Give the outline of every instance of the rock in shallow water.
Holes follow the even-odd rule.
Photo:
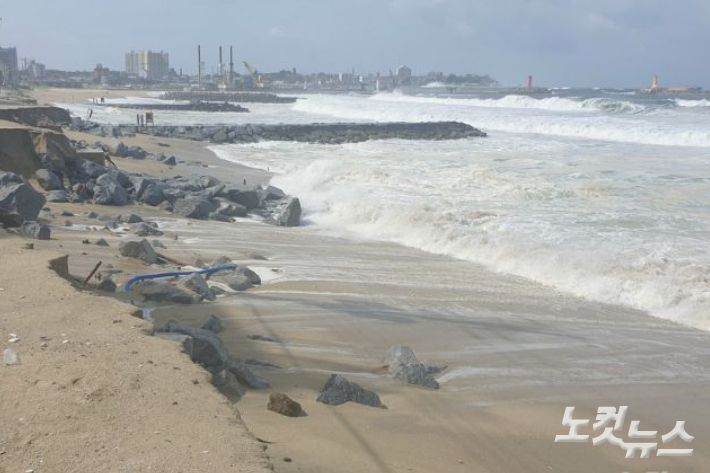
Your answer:
[[[219,338],[213,333],[207,330],[199,329],[175,322],[169,322],[164,329],[168,332],[179,333],[190,336],[193,340],[191,357],[193,361],[206,367],[223,367],[227,362],[228,358],[228,354],[226,349]]]
[[[344,404],[348,402],[353,402],[371,407],[382,408],[386,408],[377,394],[369,390],[363,388],[357,384],[349,381],[340,375],[332,374],[320,392],[317,401],[328,405],[337,406]]]
[[[246,366],[244,360],[232,358],[226,362],[225,368],[236,376],[240,383],[252,389],[260,390],[269,388],[270,386],[269,382],[252,372],[250,368]]]

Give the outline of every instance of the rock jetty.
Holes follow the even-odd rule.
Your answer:
[[[487,137],[485,133],[467,124],[458,122],[424,122],[422,123],[361,123],[303,124],[254,125],[213,126],[172,126],[138,127],[134,126],[104,127],[94,124],[81,124],[81,130],[103,136],[140,133],[158,137],[176,138],[217,143],[233,143],[240,144],[267,141],[286,141],[325,144],[340,144],[392,139],[438,141]]]
[[[101,106],[115,108],[142,110],[156,110],[179,111],[188,111],[211,112],[215,113],[224,112],[249,113],[249,109],[238,105],[227,102],[211,102],[197,101],[184,104],[171,103],[153,104],[101,104]]]
[[[241,91],[231,92],[209,91],[175,91],[164,94],[162,98],[168,100],[181,100],[196,101],[219,102],[259,103],[272,103],[287,104],[294,103],[299,99],[296,97],[287,97],[265,92],[257,92]]]

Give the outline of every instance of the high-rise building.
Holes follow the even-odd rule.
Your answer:
[[[151,80],[159,80],[169,76],[169,57],[168,53],[158,52],[155,53],[150,51],[136,52],[133,51],[126,54],[126,72],[129,76],[133,76]]]
[[[4,80],[6,81],[15,82],[18,72],[18,64],[17,51],[15,47],[5,48],[0,47],[0,73],[2,73]]]

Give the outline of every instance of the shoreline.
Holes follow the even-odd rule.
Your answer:
[[[284,229],[245,222],[234,224],[235,232],[215,222],[188,222],[166,217],[144,206],[111,208],[86,205],[49,205],[77,213],[93,209],[108,213],[145,212],[169,232],[180,235],[176,243],[166,242],[173,257],[186,259],[198,256],[234,255],[262,271],[276,271],[276,278],[230,300],[153,311],[159,325],[170,317],[197,325],[213,312],[225,322],[224,344],[240,356],[254,356],[282,367],[257,369],[275,388],[301,403],[310,416],[298,419],[281,418],[265,409],[268,392],[251,391],[236,405],[250,430],[267,441],[276,471],[347,472],[451,471],[520,472],[553,470],[597,473],[630,470],[619,447],[552,443],[555,435],[567,433],[561,422],[565,405],[577,405],[576,417],[593,418],[598,405],[630,405],[634,420],[641,419],[644,429],[668,432],[676,420],[688,420],[688,432],[695,437],[693,458],[666,460],[654,458],[643,464],[647,469],[697,471],[708,462],[709,420],[704,408],[710,381],[704,348],[710,338],[706,333],[653,318],[638,311],[582,300],[515,277],[495,274],[473,264],[382,242],[355,242],[318,234],[310,229]],[[439,377],[443,389],[432,392],[395,383],[379,371],[386,349],[399,343],[410,344],[423,360],[449,365]],[[164,175],[200,171],[249,175],[250,182],[267,183],[269,174],[221,161],[204,144],[176,141],[165,141],[184,160],[202,161],[208,168],[185,165],[164,169],[149,161],[119,160],[122,169],[146,172],[153,166]],[[330,372],[339,372],[380,394],[390,409],[384,412],[350,404],[335,409],[315,403],[315,396]],[[71,267],[73,274],[85,274],[100,254],[98,248],[81,245],[81,239],[99,235],[61,228],[61,219],[55,219],[57,240],[50,243],[77,256]],[[159,149],[164,139],[138,137],[129,143]],[[257,342],[246,337],[255,334],[277,337],[282,343]],[[259,261],[246,258],[252,252],[264,254],[268,259]],[[121,238],[111,235],[112,249]]]

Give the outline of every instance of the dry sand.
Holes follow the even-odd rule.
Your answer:
[[[141,206],[137,210],[160,221],[164,228],[179,235],[177,242],[164,237],[170,256],[185,260],[226,254],[255,268],[266,281],[259,289],[219,299],[217,303],[161,309],[153,313],[159,325],[171,318],[200,325],[210,313],[222,317],[227,329],[221,335],[233,355],[265,360],[283,368],[258,370],[276,389],[302,403],[309,416],[294,420],[265,410],[269,392],[250,392],[236,405],[249,429],[257,436],[273,443],[267,449],[276,471],[287,472],[542,472],[599,473],[665,471],[670,473],[705,472],[710,468],[710,415],[706,409],[710,384],[710,334],[652,318],[634,310],[583,301],[518,278],[495,275],[475,265],[397,246],[325,236],[309,228],[283,229],[246,221],[233,224],[178,221]],[[685,420],[688,432],[696,437],[691,446],[678,440],[661,448],[695,448],[694,456],[626,460],[622,449],[609,445],[554,443],[555,435],[568,433],[561,424],[565,406],[576,406],[575,418],[595,419],[598,406],[630,406],[624,430],[616,435],[626,439],[630,420],[641,420],[641,429],[668,433],[678,420]],[[75,254],[72,272],[83,275],[99,257],[126,271],[125,276],[150,269],[109,256],[123,236],[61,228],[61,222],[46,246]],[[410,344],[423,360],[449,365],[439,377],[443,389],[434,392],[401,385],[382,374],[381,359],[389,345]],[[389,410],[379,410],[356,405],[327,407],[314,400],[330,372],[338,372],[379,393]],[[250,171],[220,162],[201,145],[172,140],[168,149],[180,159],[202,161],[208,168],[189,165],[156,171],[187,173],[234,172],[233,177]],[[161,410],[139,409],[138,427],[147,431],[168,429],[148,427],[163,421],[168,426],[185,418],[169,417],[169,404]],[[69,207],[75,212],[126,213],[134,209],[51,205],[54,211]],[[159,163],[116,160],[120,168],[149,171]],[[68,307],[88,307],[85,325],[103,311],[91,308],[93,297],[75,304],[75,294]],[[133,331],[129,331],[134,348],[149,350],[156,342]],[[79,243],[85,238],[108,237],[113,248],[101,249]],[[278,337],[282,343],[257,342],[248,338],[249,333]],[[3,329],[47,331],[33,327],[23,309],[24,326]],[[202,383],[199,400],[217,395]],[[190,406],[207,419],[205,406]],[[266,174],[254,172],[249,179],[268,179]],[[46,395],[34,402],[46,409]],[[185,382],[183,367],[174,382]],[[264,254],[269,260],[253,259],[252,253]],[[110,330],[126,329],[104,321]],[[85,430],[103,432],[96,423]],[[114,374],[105,382],[121,383]],[[140,138],[147,147],[160,145]],[[100,373],[124,372],[108,368]],[[149,457],[155,450],[143,449]],[[41,431],[56,432],[55,426]]]

